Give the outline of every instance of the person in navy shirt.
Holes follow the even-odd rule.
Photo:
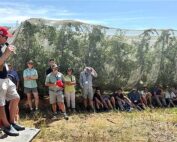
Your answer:
[[[4,27],[0,27],[0,121],[2,122],[3,128],[4,133],[11,136],[18,136],[19,134],[18,130],[23,130],[26,128],[17,124],[16,125],[15,118],[18,110],[18,106],[19,100],[20,100],[19,95],[17,92],[15,84],[7,77],[8,72],[7,71],[7,64],[5,63],[6,61],[13,52],[15,52],[14,46],[12,45],[8,45],[3,53],[1,49],[5,43],[6,45],[8,37],[12,37],[12,35],[8,30],[8,29]],[[6,101],[10,101],[9,107],[9,111],[10,117],[9,122],[7,118],[5,109]]]

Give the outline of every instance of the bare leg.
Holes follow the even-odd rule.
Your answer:
[[[0,118],[2,122],[5,127],[9,127],[10,125],[7,119],[4,106],[0,106]]]
[[[35,105],[36,111],[38,109],[39,101],[39,99],[38,92],[34,92],[33,94],[34,94]]]
[[[106,109],[108,109],[109,108],[106,101],[104,100],[103,99],[103,104]]]
[[[84,107],[87,108],[88,104],[87,103],[87,99],[84,99]]]
[[[93,102],[93,100],[91,99],[89,99],[89,105],[90,105],[92,109],[94,109]]]
[[[116,108],[115,101],[114,97],[111,97],[111,102],[113,106],[113,108]]]
[[[52,109],[54,113],[55,113],[57,109],[56,108],[56,103],[52,104]]]
[[[107,103],[110,109],[113,109],[113,107],[110,101],[111,100],[107,100]]]
[[[27,93],[27,96],[28,104],[30,108],[30,110],[34,109],[32,107],[31,94],[32,93]]]
[[[14,123],[15,122],[15,118],[18,110],[18,104],[20,99],[18,98],[16,99],[14,99],[10,101],[9,108],[10,112],[9,110],[10,114],[10,123]]]
[[[58,104],[57,102],[58,106],[63,113],[66,112],[64,103],[63,102],[59,102]]]
[[[147,108],[147,102],[146,95],[145,95],[143,96],[142,97],[143,102]]]

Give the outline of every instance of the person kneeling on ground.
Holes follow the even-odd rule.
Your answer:
[[[15,119],[18,109],[18,105],[20,98],[18,93],[17,92],[15,84],[7,77],[7,67],[5,62],[14,51],[14,46],[10,45],[5,49],[4,53],[1,51],[2,47],[7,41],[8,37],[12,37],[12,34],[9,33],[7,28],[3,27],[0,27],[0,120],[2,123],[4,133],[11,136],[18,136],[19,134],[18,130],[23,130],[26,128],[17,124],[16,125]],[[9,108],[10,116],[10,120],[8,121],[5,110],[5,105],[6,101],[10,101]]]
[[[64,101],[63,88],[64,87],[62,83],[62,82],[64,79],[63,74],[58,71],[58,66],[55,64],[53,64],[52,67],[52,72],[48,74],[46,78],[45,85],[49,87],[49,91],[50,103],[52,106],[53,113],[55,118],[57,114],[57,104],[59,108],[61,110],[63,114],[65,119],[68,119],[68,117],[66,113]]]
[[[173,101],[174,98],[176,98],[176,96],[172,91],[172,89],[169,89],[167,86],[164,90],[165,97],[166,101],[168,107],[173,106],[171,107],[175,107],[175,105]]]

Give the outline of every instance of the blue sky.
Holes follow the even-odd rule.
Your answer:
[[[93,24],[98,24],[110,27],[125,29],[145,29],[149,28],[166,29],[168,28],[177,29],[177,0],[11,0],[5,1],[5,0],[0,2],[0,15],[1,19],[0,21],[0,25],[11,26],[15,25],[17,21],[20,22],[30,18],[42,18],[60,20],[66,19],[73,20],[77,20]]]

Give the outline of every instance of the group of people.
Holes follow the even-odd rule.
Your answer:
[[[147,109],[146,108],[163,107],[175,107],[177,104],[177,90],[175,87],[171,87],[165,86],[167,87],[163,87],[160,85],[156,85],[156,86],[149,90],[148,90],[147,86],[143,86],[143,88],[142,89],[136,88],[134,88],[128,92],[122,90],[124,89],[120,88],[119,88],[110,95],[101,95],[100,89],[98,87],[96,90],[93,98],[96,110],[98,111],[116,109],[114,110],[127,111],[129,112],[133,110],[131,109],[136,109],[140,111],[143,110]]]
[[[81,73],[78,81],[80,84],[81,92],[83,100],[83,105],[84,109],[94,112],[114,110],[126,111],[130,112],[132,109],[136,109],[140,111],[145,109],[148,107],[152,108],[157,107],[175,107],[177,102],[177,90],[174,88],[163,88],[159,85],[155,86],[150,92],[145,85],[141,91],[139,88],[133,88],[131,91],[127,92],[120,88],[119,88],[111,94],[107,94],[98,88],[93,89],[93,77],[97,77],[97,72],[91,67],[85,67]],[[8,45],[3,53],[0,49],[0,125],[3,129],[6,134],[12,136],[19,136],[19,130],[24,130],[26,127],[17,124],[17,116],[19,112],[18,104],[20,100],[19,95],[17,91],[19,86],[19,78],[17,72],[13,69],[13,65],[9,63],[6,65],[6,61],[14,51],[14,47],[12,45]],[[62,114],[67,121],[68,117],[67,112],[76,112],[76,92],[75,88],[76,84],[76,78],[73,74],[73,69],[68,67],[67,71],[65,75],[61,73],[57,64],[53,59],[49,59],[49,67],[46,71],[45,86],[48,87],[49,100],[52,107],[53,118],[60,114]],[[23,71],[24,89],[24,93],[26,94],[27,98],[28,105],[31,112],[38,111],[39,109],[39,98],[37,85],[38,73],[34,67],[34,63],[31,59],[27,63],[27,68]],[[0,27],[0,48],[1,50],[9,37],[13,37],[11,33],[9,33],[8,29],[4,27]],[[6,115],[5,106],[8,102],[8,110],[10,115],[8,120]],[[34,105],[33,107],[32,100],[32,94],[34,98]],[[65,104],[65,99],[66,101],[66,107]]]
[[[152,108],[157,107],[175,107],[177,100],[177,91],[174,87],[170,88],[168,87],[164,87],[157,85],[150,90],[150,92],[146,86],[142,88],[133,88],[128,93],[121,88],[119,88],[111,94],[107,94],[100,90],[99,87],[93,89],[93,85],[92,83],[93,77],[97,77],[96,71],[91,67],[85,67],[83,71],[80,74],[79,82],[82,94],[83,102],[83,106],[85,110],[88,110],[93,112],[98,111],[120,110],[121,111],[130,111],[133,109],[143,110],[148,107]],[[76,92],[75,88],[76,84],[76,78],[73,74],[73,69],[68,67],[66,75],[62,74],[59,69],[59,66],[55,63],[54,59],[50,59],[49,62],[50,67],[46,71],[46,77],[45,84],[49,89],[49,99],[52,106],[53,115],[55,116],[59,113],[63,114],[65,119],[69,119],[66,113],[66,110],[69,112],[76,112]],[[37,85],[36,81],[38,77],[37,70],[33,66],[33,61],[31,60],[27,62],[28,68],[24,70],[23,74],[24,82],[24,92],[27,96],[28,103],[31,111],[33,111],[31,100],[31,93],[33,93],[35,101],[35,110],[38,110],[38,105],[39,99],[37,89]],[[66,108],[65,107],[65,99],[66,101]],[[57,111],[60,110],[60,112]]]

